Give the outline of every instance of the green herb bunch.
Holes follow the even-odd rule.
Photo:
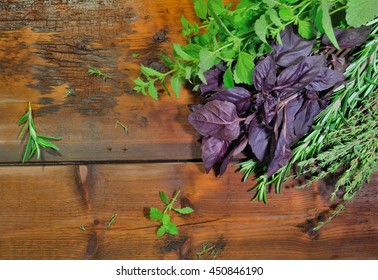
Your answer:
[[[226,88],[231,88],[238,84],[252,85],[252,73],[254,69],[254,63],[272,49],[268,43],[275,39],[280,42],[280,33],[287,25],[296,25],[301,36],[307,39],[326,34],[333,44],[338,48],[337,40],[334,35],[331,15],[341,12],[347,8],[347,0],[282,0],[278,1],[272,0],[255,1],[251,0],[242,0],[233,10],[231,4],[224,6],[222,0],[194,0],[194,6],[196,14],[201,22],[190,23],[183,15],[181,18],[182,34],[188,40],[186,45],[173,44],[173,60],[164,54],[161,57],[169,71],[163,73],[141,64],[142,77],[136,78],[134,90],[145,95],[150,95],[154,100],[158,98],[158,88],[159,82],[170,96],[168,79],[176,96],[179,97],[181,86],[190,83],[195,91],[201,83],[206,83],[205,72],[222,61],[226,64],[227,69],[223,77],[223,82]],[[346,25],[345,20],[339,20],[338,25]],[[356,2],[349,0],[350,3]]]
[[[175,223],[171,221],[171,217],[169,214],[170,211],[173,211],[182,215],[186,215],[194,212],[194,210],[190,207],[177,208],[173,206],[177,199],[181,191],[177,191],[173,197],[169,200],[167,196],[163,191],[159,193],[161,201],[166,205],[162,213],[158,208],[150,207],[150,219],[154,221],[159,221],[160,225],[156,233],[158,237],[162,237],[166,233],[173,235],[178,235],[178,229]]]
[[[29,161],[36,153],[39,160],[41,156],[41,149],[49,149],[59,151],[59,147],[49,141],[50,140],[58,141],[62,139],[49,136],[45,136],[37,133],[37,132],[33,118],[33,114],[31,104],[29,101],[28,106],[28,111],[18,120],[17,124],[23,126],[18,138],[23,139],[26,135],[27,139],[26,144],[22,161],[23,162]]]

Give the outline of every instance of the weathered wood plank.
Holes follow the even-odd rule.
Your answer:
[[[204,241],[217,242],[223,249],[218,259],[377,259],[378,253],[377,174],[342,215],[316,233],[310,230],[318,218],[324,218],[329,211],[328,188],[325,184],[304,190],[296,190],[292,187],[298,182],[289,182],[281,195],[269,194],[269,205],[250,202],[249,183],[240,183],[240,175],[230,169],[222,178],[216,178],[211,174],[203,174],[202,165],[196,164],[142,164],[67,166],[0,167],[0,259],[174,259],[183,258],[194,259]],[[188,216],[173,215],[173,220],[179,227],[180,235],[173,237],[156,238],[155,233],[157,224],[146,217],[149,207],[164,207],[159,199],[159,191],[164,191],[169,195],[180,188],[181,194],[178,205],[191,205],[196,212]],[[117,214],[116,220],[109,230],[106,229],[110,216]],[[79,229],[80,224],[86,226],[85,232]]]
[[[194,19],[193,1],[158,0],[151,4],[144,1],[128,0],[87,1],[72,0],[71,1],[7,1],[0,3],[0,156],[0,161],[4,163],[21,161],[22,147],[17,137],[20,130],[16,124],[17,119],[26,111],[28,100],[34,104],[35,120],[40,132],[62,138],[60,144],[62,157],[45,156],[44,161],[65,161],[170,160],[199,158],[199,146],[187,121],[188,112],[187,105],[195,102],[196,97],[184,90],[180,99],[163,97],[160,101],[132,93],[133,81],[137,76],[140,63],[157,68],[163,67],[159,59],[161,52],[170,52],[172,42],[183,42],[181,35],[180,18],[183,13],[190,20]],[[86,71],[91,67],[97,67],[111,76],[117,81],[107,80],[89,76]],[[129,127],[129,134],[125,135],[121,128],[114,128],[117,120]],[[137,58],[133,57],[134,52],[140,54]]]

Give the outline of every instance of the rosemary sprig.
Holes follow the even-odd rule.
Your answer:
[[[25,147],[24,154],[21,162],[26,162],[30,160],[36,153],[39,160],[41,156],[41,149],[49,149],[59,151],[59,147],[47,140],[51,140],[58,141],[62,139],[53,137],[41,135],[37,133],[33,118],[31,103],[29,101],[28,106],[28,110],[17,122],[18,126],[23,125],[22,129],[17,139],[22,139],[28,133],[27,139],[27,143]]]
[[[105,82],[108,79],[115,81],[116,81],[115,79],[108,75],[104,73],[100,70],[97,68],[91,68],[89,69],[88,70],[88,74],[94,76],[96,76],[102,78]]]

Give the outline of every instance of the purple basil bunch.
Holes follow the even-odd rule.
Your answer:
[[[301,139],[310,129],[316,116],[327,106],[330,95],[335,87],[343,83],[345,78],[341,72],[345,70],[348,59],[334,55],[323,56],[322,52],[312,53],[315,40],[306,40],[296,34],[291,26],[281,32],[282,45],[276,42],[272,45],[272,52],[258,62],[255,67],[253,74],[253,87],[243,86],[225,89],[222,82],[222,77],[225,69],[222,63],[205,73],[207,83],[200,86],[201,95],[203,99],[203,104],[191,106],[192,112],[189,116],[189,121],[202,136],[202,159],[207,173],[218,162],[222,162],[219,173],[222,174],[233,157],[245,150],[249,149],[259,161],[267,167],[267,175],[271,176],[289,161],[292,156],[291,147]],[[366,40],[370,30],[365,27],[358,29],[335,29],[335,35],[341,48],[348,49],[361,44]],[[326,36],[322,41],[324,53],[333,48]]]

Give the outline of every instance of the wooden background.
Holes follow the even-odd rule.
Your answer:
[[[150,1],[128,0],[8,0],[0,2],[0,259],[196,259],[203,243],[210,242],[222,250],[217,259],[378,259],[378,175],[373,176],[372,180],[343,214],[318,232],[311,231],[317,222],[326,218],[333,206],[328,199],[334,182],[327,181],[305,190],[294,190],[299,183],[293,180],[286,184],[282,194],[269,193],[269,205],[251,202],[252,193],[248,193],[254,181],[242,183],[240,174],[232,167],[220,178],[205,173],[200,160],[200,148],[197,135],[187,121],[189,112],[187,105],[196,102],[196,95],[183,89],[180,100],[162,95],[159,101],[134,93],[132,81],[137,77],[140,64],[156,67],[162,66],[159,60],[160,53],[170,51],[172,42],[183,43],[179,18],[184,14],[190,21],[195,19],[192,1],[158,0]],[[19,117],[25,113],[29,101],[33,104],[36,126],[40,133],[62,138],[58,144],[61,149],[60,157],[44,153],[42,161],[34,160],[26,164],[20,164],[24,145],[16,138],[20,130],[16,123]],[[180,235],[156,238],[157,224],[149,220],[146,214],[151,206],[162,208],[158,191],[164,191],[170,195],[181,189],[178,204],[192,206],[196,212],[187,216],[174,215],[173,219],[179,227]],[[87,69],[95,66],[116,79],[107,81],[87,75]],[[116,213],[118,218],[110,229],[106,229],[109,219]],[[121,127],[114,127],[117,120],[129,127],[128,135]],[[79,230],[82,224],[87,230]]]

